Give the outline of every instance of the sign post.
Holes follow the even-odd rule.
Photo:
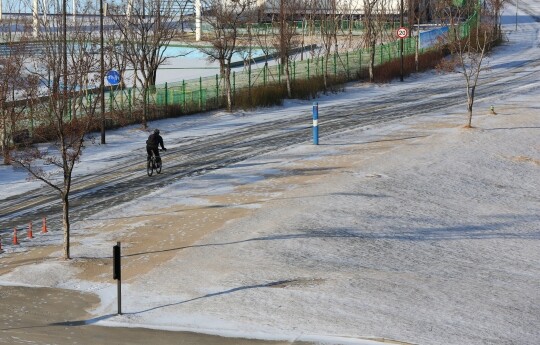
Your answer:
[[[319,144],[318,131],[318,104],[319,103],[315,102],[313,104],[313,143],[314,145],[318,145]]]
[[[408,31],[406,27],[403,27],[403,0],[402,0],[401,4],[402,8],[401,15],[401,27],[396,31],[397,35],[400,40],[400,81],[403,81],[404,69],[403,65],[404,63],[404,40],[408,35]]]
[[[121,307],[121,259],[120,242],[117,242],[117,245],[113,246],[113,279],[117,280],[117,290],[118,310],[118,314],[120,315],[122,314]]]

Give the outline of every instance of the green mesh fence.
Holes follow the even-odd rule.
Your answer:
[[[226,89],[225,84],[225,79],[218,75],[204,77],[157,85],[147,92],[147,104],[154,108],[174,107],[181,112],[200,111],[219,108],[223,106]],[[308,79],[324,75],[345,76],[349,79],[358,71],[369,65],[369,50],[358,49],[341,53],[333,53],[328,56],[319,56],[292,62],[289,71],[292,79]],[[241,89],[285,82],[284,70],[280,64],[272,65],[264,64],[261,68],[251,69],[245,68],[240,71],[234,71],[231,75],[231,90],[233,94]],[[107,104],[106,108],[108,112],[121,111],[132,112],[136,107],[143,103],[143,90],[139,88],[128,88],[124,89],[107,90],[106,100]],[[400,57],[400,44],[399,40],[392,42],[376,46],[375,64],[382,64]],[[404,55],[414,54],[415,46],[414,38],[406,38],[404,42]]]
[[[180,114],[215,109],[225,106],[225,97],[226,91],[224,78],[218,75],[204,77],[157,85],[148,89],[146,93],[148,120],[172,116]],[[329,76],[343,76],[348,80],[355,79],[357,72],[368,66],[369,62],[370,51],[366,49],[358,49],[340,53],[334,53],[328,56],[319,56],[307,58],[301,61],[292,61],[290,68],[290,73],[293,80],[303,79],[308,80],[325,74]],[[110,124],[115,125],[139,122],[144,103],[144,88],[109,88],[105,90],[106,114]],[[254,69],[245,68],[231,73],[231,86],[233,95],[240,90],[250,88],[285,82],[284,69],[279,65],[269,65],[263,63],[263,67]],[[375,64],[381,64],[400,58],[400,41],[396,40],[388,43],[378,45],[375,50]],[[90,93],[87,95],[70,101],[68,117],[81,116],[76,105],[81,102],[91,103],[99,95]],[[459,27],[459,34],[463,37],[469,34],[470,28],[475,26],[479,16],[475,14]],[[415,54],[415,38],[404,38],[404,56]],[[30,108],[29,113],[35,113],[47,110],[47,105],[42,103]],[[354,21],[342,24],[347,27],[351,26],[361,29],[361,22]],[[21,122],[32,129],[40,125],[33,120]],[[267,24],[259,24],[260,27],[271,29]],[[321,22],[315,22],[314,26],[320,26]]]

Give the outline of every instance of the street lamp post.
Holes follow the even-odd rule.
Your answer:
[[[519,0],[516,0],[516,8],[515,23],[515,29],[517,32],[518,24],[518,6]]]
[[[403,53],[404,47],[404,38],[400,38],[400,81],[403,82],[404,78],[403,79],[404,69],[404,51]],[[400,27],[403,28],[404,22],[404,4],[403,0],[401,0],[400,9]]]

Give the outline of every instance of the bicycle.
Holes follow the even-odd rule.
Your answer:
[[[162,164],[161,159],[157,160],[155,155],[152,153],[151,157],[147,161],[147,172],[148,176],[152,176],[153,174],[154,169],[158,175],[159,174],[160,174],[162,170]]]

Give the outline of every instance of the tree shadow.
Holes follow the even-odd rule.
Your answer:
[[[331,144],[330,143],[326,144],[324,143],[318,145],[322,146],[343,146],[358,145],[362,145],[375,143],[386,142],[392,142],[409,140],[423,138],[428,137],[428,135],[420,135],[418,136],[413,136],[400,138],[390,139],[385,139],[369,141],[361,142],[351,142],[347,143]]]
[[[106,315],[105,315],[94,318],[87,320],[68,321],[52,323],[48,325],[50,326],[78,326],[89,325],[97,323],[97,322],[105,320],[115,316],[117,316],[117,314],[108,314]]]
[[[524,127],[513,127],[489,128],[483,128],[484,131],[488,131],[503,130],[510,130],[527,129],[540,129],[540,127],[531,126],[528,126]]]
[[[4,328],[0,329],[0,331],[17,330],[29,329],[38,328],[45,328],[53,326],[78,326],[91,325],[103,320],[116,316],[118,314],[109,314],[87,320],[66,321],[50,323],[48,324],[31,326],[13,327]]]
[[[368,232],[361,229],[356,229],[341,227],[330,228],[325,230],[314,230],[306,229],[301,232],[290,234],[284,234],[256,237],[235,241],[215,243],[207,243],[153,251],[135,253],[124,255],[122,257],[134,257],[142,255],[182,250],[196,248],[218,246],[226,246],[250,242],[267,241],[276,241],[300,239],[319,239],[323,238],[330,239],[388,240],[399,241],[415,241],[419,242],[426,241],[432,242],[465,239],[478,240],[500,238],[512,238],[519,239],[540,240],[540,229],[534,232],[524,233],[519,233],[512,231],[503,231],[505,229],[516,225],[516,220],[513,215],[500,215],[499,218],[503,218],[508,217],[508,221],[499,221],[487,222],[483,224],[468,224],[445,227],[427,227],[408,230],[396,229],[388,229],[382,232]],[[523,223],[539,221],[537,216],[531,216],[530,219],[522,219]],[[385,223],[390,224],[392,217],[389,216]],[[422,219],[415,219],[415,222],[422,221]],[[430,219],[423,219],[427,222]]]
[[[174,303],[170,303],[146,309],[134,312],[124,313],[124,315],[134,315],[172,306],[180,305],[202,299],[233,293],[238,291],[261,288],[274,287],[284,284],[294,282],[294,280],[281,280],[264,284],[250,285],[242,286],[223,291],[216,292],[193,298],[180,301]]]
[[[532,63],[536,61],[537,60],[517,60],[515,61],[507,62],[495,65],[490,66],[491,69],[508,68],[517,68],[522,67],[530,63]]]

